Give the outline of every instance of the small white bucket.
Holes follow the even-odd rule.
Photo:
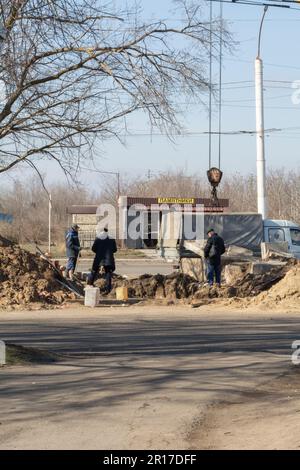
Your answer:
[[[84,305],[87,307],[96,307],[98,304],[99,306],[100,298],[100,289],[96,287],[88,286],[84,289],[85,291],[85,300]]]

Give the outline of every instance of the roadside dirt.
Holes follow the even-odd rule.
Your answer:
[[[58,355],[42,350],[35,348],[24,347],[19,345],[7,344],[6,347],[6,366],[18,365],[37,364],[47,364],[56,362],[58,359]]]
[[[294,450],[300,449],[300,366],[291,366],[291,370],[272,381],[247,392],[242,393],[233,401],[228,401],[213,403],[208,407],[201,420],[193,429],[188,437],[191,449],[216,450]]]
[[[48,365],[2,368],[0,376],[1,401],[0,449],[63,449],[152,449],[159,448],[177,450],[220,448],[250,448],[255,445],[265,448],[297,448],[299,437],[299,372],[296,376],[286,357],[291,341],[299,336],[300,327],[299,314],[274,316],[267,312],[245,315],[239,311],[209,310],[196,312],[188,308],[158,308],[140,307],[86,310],[82,307],[78,310],[7,313],[1,319],[1,330],[13,343],[15,336],[21,342],[69,356],[67,360]],[[266,347],[263,338],[269,340]]]

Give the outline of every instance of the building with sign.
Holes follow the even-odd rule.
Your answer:
[[[116,233],[118,239],[122,241],[122,245],[128,248],[139,249],[156,247],[159,237],[162,219],[162,215],[167,212],[176,210],[178,211],[182,210],[190,213],[211,213],[211,214],[228,212],[229,204],[229,199],[220,199],[217,206],[212,204],[210,199],[197,198],[157,197],[146,198],[142,197],[119,197],[118,210],[115,211],[115,222],[110,218],[109,228],[111,233]],[[96,234],[97,224],[103,220],[104,216],[100,206],[91,205],[89,206],[77,206],[68,206],[69,224],[76,223],[80,226],[80,236],[83,246],[87,248],[91,246]]]

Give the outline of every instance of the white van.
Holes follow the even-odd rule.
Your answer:
[[[264,241],[270,243],[288,242],[289,252],[296,258],[300,259],[300,226],[291,221],[281,220],[274,220],[268,219],[264,221]]]

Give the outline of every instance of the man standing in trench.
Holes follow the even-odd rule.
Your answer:
[[[225,247],[224,240],[213,230],[215,229],[210,229],[207,234],[208,238],[207,243],[204,249],[204,254],[207,264],[207,279],[210,286],[214,286],[214,280],[218,286],[221,287],[221,256],[226,252]]]
[[[78,258],[80,255],[80,250],[81,250],[78,232],[80,227],[76,224],[73,224],[69,230],[67,231],[65,240],[66,242],[66,254],[68,259],[66,267],[66,277],[73,281],[74,275]]]
[[[105,293],[109,293],[112,288],[112,275],[115,270],[115,262],[114,255],[117,251],[117,247],[115,239],[109,237],[107,228],[104,228],[103,232],[98,233],[95,241],[92,247],[92,250],[95,254],[92,270],[88,278],[88,285],[93,285],[95,281],[99,271],[100,266],[104,270],[106,283],[105,288]]]

